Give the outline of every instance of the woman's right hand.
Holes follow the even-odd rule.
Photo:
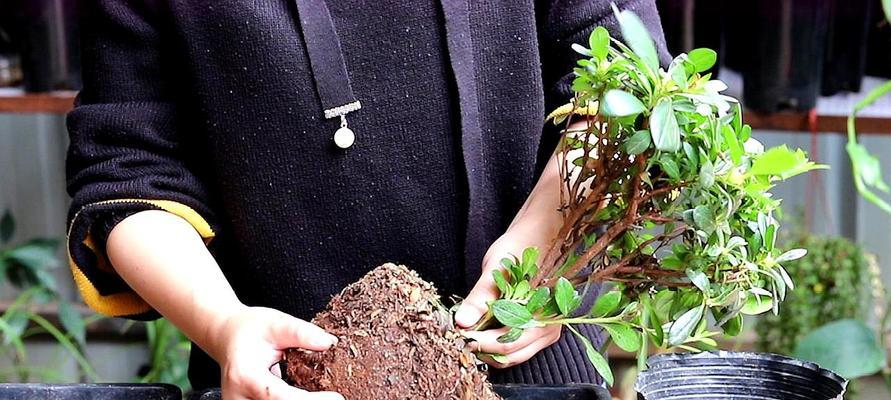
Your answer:
[[[336,400],[344,400],[340,394],[333,392],[309,392],[290,386],[271,372],[271,368],[283,359],[284,350],[288,348],[299,348],[316,351],[325,351],[337,342],[337,338],[315,325],[273,309],[258,307],[245,307],[232,313],[213,328],[216,332],[208,332],[211,342],[207,351],[221,366],[222,395],[224,400],[283,400],[287,399]]]

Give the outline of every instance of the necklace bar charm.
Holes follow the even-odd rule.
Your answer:
[[[335,108],[324,110],[325,118],[331,118],[340,117],[341,121],[340,128],[335,131],[333,138],[335,145],[339,148],[346,149],[352,146],[355,142],[355,132],[348,127],[346,116],[349,112],[361,109],[361,104],[358,100]]]

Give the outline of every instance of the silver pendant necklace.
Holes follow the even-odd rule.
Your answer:
[[[352,146],[355,141],[355,134],[348,126],[345,113],[344,115],[341,115],[341,123],[340,128],[335,131],[333,138],[334,142],[336,146],[342,149],[346,149]]]
[[[316,88],[326,119],[340,118],[340,126],[334,133],[332,140],[339,149],[348,149],[355,143],[356,137],[355,132],[348,127],[346,114],[361,109],[361,104],[354,94],[336,30],[325,0],[294,0],[297,6],[297,12]]]

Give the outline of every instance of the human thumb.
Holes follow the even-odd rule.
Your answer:
[[[488,303],[498,297],[498,291],[491,274],[484,274],[481,278],[475,285],[458,309],[455,315],[455,321],[459,328],[469,328],[476,324],[480,319],[488,310]]]
[[[337,342],[337,338],[333,335],[329,334],[319,327],[306,321],[291,317],[289,318],[283,318],[272,323],[270,327],[270,332],[273,340],[278,345],[284,347],[297,347],[310,350],[321,351],[326,350]]]

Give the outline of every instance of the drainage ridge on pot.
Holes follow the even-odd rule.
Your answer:
[[[648,369],[640,373],[635,388],[641,399],[650,400],[719,398],[724,399],[782,399],[823,400],[842,399],[847,381],[831,371],[824,369],[813,363],[774,354],[718,351],[698,353],[672,353],[653,356],[647,361]]]

